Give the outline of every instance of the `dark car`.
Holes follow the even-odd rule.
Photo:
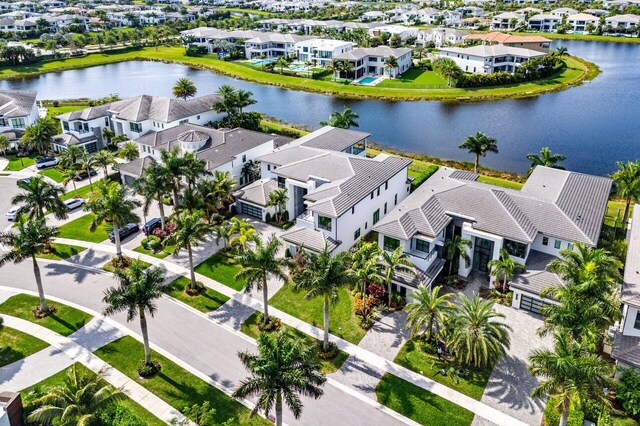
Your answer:
[[[142,228],[142,231],[146,234],[144,235],[149,235],[153,233],[154,230],[161,227],[162,223],[160,218],[153,218],[146,222],[145,224]]]
[[[139,231],[139,229],[140,229],[138,225],[133,223],[129,223],[123,227],[119,228],[119,234],[121,242],[124,238],[125,238]],[[111,242],[115,242],[115,235],[113,231],[109,234],[109,238]]]
[[[92,177],[97,175],[97,174],[96,170],[92,169],[89,169],[89,173],[86,172],[88,171],[83,171],[76,174],[74,178],[75,181],[81,181],[88,178],[89,175],[92,176]]]

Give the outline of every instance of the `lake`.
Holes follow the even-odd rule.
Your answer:
[[[571,54],[577,55],[597,64],[603,72],[595,80],[571,89],[527,99],[513,99],[475,103],[461,103],[426,101],[411,102],[407,101],[348,100],[317,94],[289,90],[237,80],[207,71],[193,69],[179,65],[150,62],[129,62],[43,75],[35,78],[13,81],[0,81],[0,89],[37,89],[39,99],[95,98],[117,93],[122,97],[144,94],[171,96],[171,87],[178,78],[187,77],[194,81],[201,94],[214,92],[221,84],[230,84],[253,92],[257,103],[253,109],[292,123],[299,123],[315,128],[333,112],[348,106],[360,115],[360,129],[372,134],[371,141],[397,149],[422,153],[437,157],[471,161],[473,157],[457,147],[467,136],[481,130],[498,141],[500,154],[490,154],[480,164],[504,170],[525,172],[529,164],[525,156],[548,145],[553,152],[566,154],[565,165],[568,169],[596,174],[605,174],[615,170],[615,161],[640,159],[640,44],[607,43],[560,40],[553,43],[553,47],[564,45]]]

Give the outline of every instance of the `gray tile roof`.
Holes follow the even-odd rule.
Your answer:
[[[250,184],[240,189],[234,194],[238,199],[265,207],[269,199],[269,195],[278,188],[276,181],[272,179],[261,179]]]
[[[307,147],[322,149],[337,151],[343,151],[351,146],[364,140],[371,135],[368,133],[343,129],[328,126],[320,130],[326,130],[322,133],[316,132],[318,135],[301,144]]]
[[[119,166],[119,171],[122,173],[126,173],[136,177],[137,178],[143,175],[144,170],[151,166],[155,161],[152,157],[148,156],[138,158],[126,163]]]
[[[544,289],[556,286],[560,286],[564,284],[559,276],[547,270],[547,265],[556,257],[535,250],[531,250],[528,257],[526,265],[526,271],[516,275],[510,284],[511,287],[523,290],[531,294],[539,295]]]
[[[281,237],[283,240],[300,247],[318,252],[322,251],[327,244],[329,251],[332,251],[339,246],[340,242],[336,241],[331,238],[326,236],[323,232],[304,227],[297,227],[297,226],[282,234]]]
[[[257,160],[279,166],[296,162],[317,156],[321,154],[317,149],[307,148],[298,145],[295,149],[289,149],[286,146],[285,149],[277,150],[273,152],[257,158]]]
[[[626,336],[621,333],[616,333],[615,336],[611,356],[615,359],[632,366],[640,368],[640,337]]]
[[[67,146],[77,145],[83,143],[80,139],[75,136],[71,134],[60,134],[53,137],[53,141],[55,144]]]
[[[392,281],[416,288],[419,286],[430,286],[438,275],[442,270],[445,263],[445,259],[438,258],[433,261],[426,271],[424,271],[417,269],[415,274],[413,273],[402,271],[395,274]]]
[[[335,56],[334,59],[341,60],[358,60],[369,56],[384,57],[386,58],[392,56],[398,58],[413,51],[409,48],[393,48],[386,46],[380,46],[372,48],[358,48]]]
[[[0,117],[5,118],[12,118],[29,116],[36,102],[37,91],[24,91],[4,90],[0,90]]]
[[[628,232],[627,239],[628,246],[624,272],[622,293],[621,298],[622,302],[629,305],[640,308],[640,205],[635,205],[632,215],[631,226]]]

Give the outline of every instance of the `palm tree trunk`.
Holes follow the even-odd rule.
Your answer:
[[[162,197],[160,197],[158,203],[159,212],[160,214],[161,228],[164,232],[166,224],[165,223],[164,204],[162,200]]]
[[[49,310],[45,300],[45,296],[41,276],[40,269],[37,262],[35,255],[32,255],[33,267],[34,275],[39,296],[40,306],[40,312],[44,314]]]
[[[190,287],[193,290],[197,289],[196,288],[196,281],[194,268],[192,250],[190,243],[187,247],[189,261],[190,273],[190,278],[191,282]]]
[[[391,305],[392,299],[392,292],[391,283],[391,279],[389,279],[387,283],[388,301],[388,307],[392,306]]]
[[[269,323],[268,302],[268,288],[267,281],[266,277],[265,277],[262,288],[263,292],[263,297],[264,311],[263,322],[265,325]]]
[[[90,189],[92,189],[92,181],[90,172],[90,168],[91,167],[87,166],[87,172],[90,185]]]
[[[151,355],[149,342],[147,322],[144,310],[145,309],[139,308],[139,312],[141,331],[143,338],[144,349],[145,355],[145,364],[151,364]]]
[[[561,417],[559,422],[559,426],[566,426],[568,421],[569,413],[569,405],[566,405],[562,412]]]
[[[329,302],[328,295],[325,294],[324,299],[324,304],[323,308],[324,312],[324,333],[323,348],[326,352],[329,348]]]
[[[174,183],[172,190],[173,194],[174,209],[175,211],[178,207],[179,206],[178,201],[178,191],[176,183],[175,184],[175,180]]]
[[[474,167],[474,173],[478,173],[479,165],[479,154],[476,154],[475,158]]]
[[[113,221],[114,239],[116,247],[116,255],[120,262],[122,260],[121,241],[120,242],[119,227],[118,222],[115,220]]]
[[[629,213],[631,200],[631,197],[627,197],[627,199],[625,201],[625,207],[623,215],[622,225],[622,229],[625,230],[627,225],[627,221]]]
[[[281,391],[278,391],[276,399],[275,409],[276,415],[275,413],[276,421],[276,426],[282,426],[283,421],[282,416],[283,409],[282,402],[282,396]]]
[[[507,286],[507,278],[506,274],[505,274],[503,282],[502,291],[503,293],[506,292]]]
[[[426,342],[430,342],[431,340],[432,331],[433,327],[433,323],[434,319],[433,315],[430,315],[426,332]]]

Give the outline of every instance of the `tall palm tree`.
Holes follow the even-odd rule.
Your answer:
[[[148,214],[149,208],[153,202],[157,202],[158,208],[160,213],[161,227],[164,231],[166,224],[163,199],[165,195],[171,192],[172,184],[172,180],[166,169],[156,163],[154,163],[145,170],[142,177],[134,182],[134,191],[143,197],[143,212],[145,216]]]
[[[172,89],[172,93],[175,97],[186,101],[187,99],[196,95],[197,89],[194,83],[190,79],[186,78],[179,78],[174,85]]]
[[[324,330],[323,347],[325,351],[329,350],[329,303],[335,304],[338,300],[339,294],[339,290],[353,281],[353,276],[348,267],[348,252],[343,252],[332,256],[326,244],[324,248],[319,254],[311,254],[308,262],[302,272],[295,277],[295,288],[307,291],[305,298],[309,299],[317,297],[323,297]]]
[[[62,385],[48,388],[45,394],[33,402],[38,407],[28,417],[28,421],[39,424],[81,425],[94,424],[97,420],[97,414],[119,401],[123,401],[127,398],[123,393],[117,390],[110,385],[103,385],[102,378],[98,375],[79,372],[76,363],[68,369],[67,374],[63,381]]]
[[[235,249],[238,254],[242,254],[249,250],[249,243],[253,242],[257,242],[259,236],[253,226],[237,228],[232,224],[232,236],[229,241],[229,246]]]
[[[529,175],[537,165],[544,166],[564,170],[564,167],[558,164],[566,159],[565,155],[559,154],[553,154],[549,147],[543,147],[539,154],[535,154],[531,153],[526,156],[527,159],[532,162],[528,172]]]
[[[493,365],[499,358],[505,354],[506,350],[510,345],[509,326],[497,318],[504,319],[504,315],[496,312],[493,301],[483,300],[477,295],[470,299],[464,295],[460,295],[459,304],[451,314],[448,321],[449,333],[448,345],[462,362],[480,368],[485,368]]]
[[[123,259],[122,255],[119,228],[128,223],[139,222],[140,218],[134,213],[134,209],[141,206],[140,202],[130,197],[128,188],[115,182],[110,182],[106,180],[102,180],[97,183],[96,187],[91,194],[85,208],[95,215],[90,225],[90,231],[93,232],[97,227],[106,222],[112,223],[116,248],[116,255],[119,261]]]
[[[233,234],[233,228],[232,224],[228,221],[224,221],[224,222],[218,225],[213,228],[213,232],[215,233],[215,243],[218,244],[222,241],[223,245],[222,251],[226,251],[230,240]]]
[[[62,168],[61,173],[63,187],[64,185],[65,189],[70,182],[73,184],[74,191],[77,190],[75,179],[77,175],[77,170],[76,170],[72,168]]]
[[[327,381],[320,371],[320,366],[316,360],[312,348],[304,344],[300,341],[291,339],[283,332],[276,333],[261,333],[257,339],[259,355],[242,352],[237,355],[245,367],[251,374],[247,379],[243,380],[233,394],[235,398],[258,397],[258,401],[255,410],[262,409],[267,416],[275,408],[276,426],[282,426],[283,399],[296,419],[300,418],[303,406],[299,395],[319,399],[323,394],[322,386]]]
[[[395,56],[391,55],[390,55],[385,64],[384,67],[388,71],[388,75],[391,76],[393,70],[398,68],[398,62]]]
[[[27,221],[19,217],[17,225],[17,232],[0,232],[0,245],[12,248],[8,251],[0,256],[0,267],[4,266],[7,262],[20,263],[28,259],[32,260],[34,275],[39,296],[39,309],[41,314],[46,314],[49,309],[46,303],[40,270],[36,257],[40,254],[47,250],[51,243],[51,239],[57,234],[57,229],[47,226],[44,218]]]
[[[457,261],[461,256],[465,263],[465,267],[469,267],[471,260],[466,248],[472,248],[472,242],[468,239],[463,238],[459,236],[456,236],[452,239],[446,240],[443,249],[445,259],[449,262],[449,270],[448,274],[450,277],[453,273],[453,268],[454,264],[457,264]]]
[[[524,269],[526,266],[512,259],[507,251],[503,247],[500,251],[500,256],[498,259],[494,259],[488,262],[488,266],[490,269],[490,275],[502,280],[501,291],[506,291],[508,282],[513,279],[515,274],[518,269]]]
[[[415,275],[416,273],[412,263],[404,252],[403,247],[400,246],[391,252],[385,250],[381,252],[380,260],[381,260],[384,270],[384,282],[387,288],[388,296],[388,304],[391,305],[392,297],[392,291],[391,286],[393,277],[398,273],[406,272]]]
[[[366,261],[355,267],[353,272],[356,282],[361,283],[362,285],[362,297],[363,301],[361,315],[366,316],[367,314],[367,305],[366,300],[367,286],[370,284],[382,284],[384,279],[381,273],[381,266],[376,256]]]
[[[132,161],[139,158],[140,154],[139,149],[136,143],[129,141],[124,144],[120,150],[118,154],[120,157],[125,159],[128,161]]]
[[[279,257],[278,253],[281,243],[276,237],[272,237],[265,244],[260,238],[256,237],[256,245],[255,250],[247,250],[235,258],[242,268],[236,275],[236,280],[242,279],[246,279],[247,283],[244,290],[246,294],[250,292],[255,288],[263,291],[263,301],[264,309],[263,322],[265,325],[269,323],[268,302],[268,280],[270,276],[285,282],[287,281],[287,276],[285,270],[287,262],[285,258]]]
[[[49,183],[39,176],[34,176],[28,181],[21,180],[17,182],[17,187],[23,191],[14,196],[10,202],[14,205],[23,204],[22,214],[27,214],[29,219],[37,218],[35,219],[44,218],[45,210],[51,212],[58,219],[63,219],[67,217],[68,210],[59,197],[65,192],[64,188]]]
[[[112,165],[116,164],[115,158],[114,154],[110,151],[106,150],[102,150],[93,155],[92,159],[92,163],[94,166],[102,168],[104,172],[104,176],[108,178],[108,167]]]
[[[163,166],[171,177],[172,179],[172,188],[174,207],[176,210],[179,206],[179,196],[182,185],[182,178],[185,174],[185,164],[178,148],[168,151],[161,151],[161,159]]]
[[[182,168],[183,176],[187,183],[187,187],[193,190],[200,178],[210,175],[210,173],[207,169],[207,161],[196,157],[195,153],[185,153],[182,158]]]
[[[253,93],[250,91],[242,90],[238,90],[235,95],[236,103],[240,114],[243,114],[243,109],[249,106],[256,104],[257,102],[253,97]]]
[[[165,247],[174,246],[173,255],[177,254],[182,250],[186,250],[188,254],[190,273],[190,287],[192,291],[197,291],[197,284],[195,276],[195,267],[193,259],[193,248],[198,246],[205,241],[207,237],[212,233],[212,227],[202,220],[202,213],[198,212],[192,213],[184,212],[174,217],[174,222],[176,226],[176,231],[164,240]]]
[[[412,338],[420,333],[423,337],[426,333],[426,341],[430,343],[433,329],[439,330],[445,322],[446,314],[450,311],[453,306],[449,299],[452,297],[452,293],[447,293],[440,295],[441,286],[430,288],[422,286],[415,290],[410,296],[414,301],[406,305],[404,310],[407,314],[407,329],[411,330]]]
[[[79,160],[83,153],[87,152],[86,151],[83,146],[77,145],[71,145],[57,155],[61,166],[64,168],[76,168],[78,160]]]
[[[272,206],[276,207],[276,220],[281,223],[282,220],[282,212],[283,208],[286,204],[289,199],[287,189],[285,188],[278,188],[269,194],[269,198],[265,206]]]
[[[53,141],[53,136],[57,135],[57,125],[51,118],[47,117],[43,118],[40,118],[30,125],[26,127],[23,135],[21,139],[25,144],[42,154],[49,150]]]
[[[327,125],[339,128],[348,129],[352,127],[360,127],[356,120],[360,117],[360,116],[349,108],[345,106],[342,112],[335,112],[331,114],[329,118],[329,122],[321,122],[320,124],[324,126],[328,126]]]
[[[618,169],[611,177],[614,181],[615,189],[616,193],[620,198],[624,199],[625,205],[622,224],[623,229],[626,228],[630,207],[632,201],[637,202],[640,198],[640,163],[637,161],[629,161],[627,162],[616,162]]]
[[[568,55],[568,51],[567,47],[563,46],[559,46],[556,50],[556,51],[559,56],[563,56]]]
[[[0,135],[0,151],[4,156],[11,146],[11,143],[8,137],[4,135]]]
[[[479,168],[479,160],[480,156],[485,157],[488,152],[498,153],[498,150],[496,140],[487,136],[481,132],[477,132],[476,135],[467,137],[464,143],[459,146],[460,149],[466,149],[470,153],[475,155],[474,166],[474,173],[477,173]]]
[[[559,275],[566,282],[575,285],[585,284],[586,278],[589,274],[593,274],[594,282],[601,286],[592,290],[594,295],[620,283],[622,278],[620,272],[623,266],[621,262],[607,250],[587,246],[583,243],[575,243],[574,249],[564,249],[560,251],[560,257],[552,260],[547,267],[547,269]]]
[[[610,365],[599,356],[592,353],[580,344],[572,340],[567,334],[556,333],[553,350],[539,349],[532,351],[529,358],[530,365],[529,370],[532,376],[541,378],[541,383],[532,391],[532,396],[542,398],[548,395],[558,398],[557,408],[562,412],[559,426],[566,426],[572,404],[593,400],[599,403],[609,406],[610,402],[604,393],[604,389],[613,387],[613,382],[610,378]]]
[[[107,316],[122,312],[127,312],[127,322],[133,321],[136,317],[139,317],[144,347],[145,356],[144,363],[150,367],[152,364],[148,333],[147,314],[153,317],[157,309],[156,300],[162,297],[165,284],[165,271],[159,268],[149,268],[142,262],[135,259],[127,269],[115,269],[116,279],[119,287],[111,287],[105,291],[103,301],[107,305],[103,310],[103,315]]]

